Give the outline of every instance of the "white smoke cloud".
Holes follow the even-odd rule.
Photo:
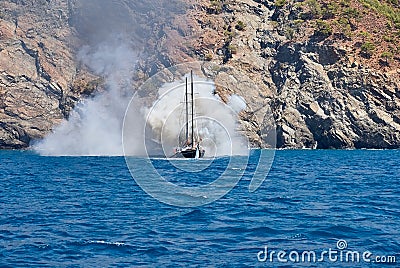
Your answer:
[[[246,109],[247,105],[245,100],[244,99],[244,98],[238,95],[231,95],[229,99],[228,104],[237,114]]]
[[[83,100],[71,113],[69,119],[63,122],[48,136],[43,140],[32,146],[35,150],[44,155],[122,155],[123,152],[121,139],[122,135],[122,125],[125,109],[132,94],[131,83],[132,71],[135,65],[137,57],[133,50],[123,42],[116,38],[114,42],[110,42],[99,44],[96,48],[84,47],[78,54],[78,58],[85,64],[95,73],[105,79],[105,91],[91,98]]]
[[[133,92],[132,74],[137,60],[136,50],[144,56],[143,46],[152,33],[146,26],[150,14],[155,24],[163,22],[169,17],[182,11],[185,7],[180,0],[175,1],[153,0],[139,1],[77,0],[77,9],[70,21],[86,44],[77,55],[77,59],[105,81],[105,88],[92,98],[88,98],[78,103],[67,119],[54,129],[46,138],[32,146],[39,153],[45,155],[122,155],[126,153],[130,155],[146,155],[145,143],[157,149],[161,143],[168,157],[174,146],[179,146],[179,136],[182,126],[184,87],[169,92],[172,86],[184,85],[182,81],[166,84],[159,89],[159,99],[156,107],[150,114],[150,108],[145,105],[143,100],[138,97],[133,98],[124,122],[125,111]],[[246,153],[247,145],[245,138],[241,137],[236,133],[238,112],[246,107],[246,103],[239,96],[232,96],[228,105],[223,104],[217,95],[213,95],[215,84],[195,76],[197,81],[195,90],[196,96],[195,104],[197,116],[202,117],[197,120],[197,130],[203,141],[207,156],[239,154]],[[146,138],[144,132],[146,121],[151,133]],[[145,97],[154,96],[154,92],[144,92]],[[124,138],[125,145],[122,144],[122,133]]]
[[[172,19],[177,13],[183,13],[187,6],[181,0],[134,0],[120,1],[98,0],[75,0],[70,3],[71,11],[69,21],[78,34],[80,40],[86,44],[76,57],[94,73],[102,77],[105,82],[105,87],[102,92],[77,104],[74,110],[70,113],[69,118],[56,127],[51,134],[41,141],[31,145],[35,150],[44,155],[122,155],[123,151],[121,139],[125,110],[132,95],[132,72],[135,66],[137,58],[136,52],[149,56],[152,50],[146,51],[145,47],[149,38],[155,38],[152,26],[160,24]],[[130,131],[136,153],[143,152],[143,145],[137,142],[139,138],[143,138],[142,130],[144,125],[143,115],[139,109],[144,105],[133,100],[135,112],[131,114],[135,123]]]
[[[45,139],[34,146],[35,150],[44,155],[123,155],[125,148],[125,154],[141,156],[146,155],[146,150],[151,156],[153,148],[145,147],[146,141],[150,140],[155,144],[162,145],[165,156],[171,156],[175,147],[180,145],[179,136],[184,133],[185,111],[184,97],[185,83],[181,81],[166,83],[158,89],[158,98],[151,107],[145,106],[140,98],[134,97],[130,103],[123,127],[123,121],[126,108],[130,99],[131,70],[133,65],[134,53],[124,46],[111,50],[106,46],[98,46],[105,53],[83,51],[80,55],[81,59],[93,68],[99,74],[103,74],[106,80],[108,90],[90,99],[85,100],[77,105],[70,117],[59,126]],[[195,130],[202,139],[202,145],[206,151],[206,157],[229,155],[246,155],[248,151],[248,143],[245,137],[238,134],[238,113],[247,107],[243,97],[235,95],[230,96],[228,104],[224,104],[215,92],[215,84],[205,79],[195,76],[194,80],[195,106]],[[122,130],[124,134],[124,146],[122,142]],[[144,132],[146,126],[151,131]]]
[[[216,85],[212,82],[196,76],[194,77],[195,109],[195,130],[202,139],[202,145],[206,151],[205,156],[209,157],[227,155],[244,155],[248,153],[248,147],[247,140],[237,132],[238,124],[237,120],[239,112],[246,108],[246,104],[243,98],[236,95],[231,96],[230,101],[227,105],[222,102],[218,95],[214,94]],[[184,133],[185,111],[185,105],[184,101],[185,91],[185,84],[183,80],[172,83],[165,83],[159,90],[159,95],[157,100],[151,108],[147,108],[142,110],[155,138],[163,147],[165,156],[172,156],[174,147],[179,146],[179,136]]]

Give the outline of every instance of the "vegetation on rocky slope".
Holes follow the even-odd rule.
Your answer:
[[[345,0],[336,1],[316,0],[295,1],[291,0],[278,0],[274,2],[278,8],[290,13],[287,17],[288,20],[284,30],[287,34],[288,38],[292,40],[304,40],[308,38],[334,43],[338,46],[342,46],[346,49],[350,51],[363,62],[375,68],[388,67],[391,69],[400,67],[400,9],[399,2],[395,0],[377,1],[379,0],[359,0],[355,1]]]

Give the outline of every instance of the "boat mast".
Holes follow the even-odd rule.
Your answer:
[[[189,139],[189,118],[188,112],[189,114],[188,107],[188,79],[186,76],[186,81],[185,98],[186,114],[185,124],[186,130],[186,136],[185,143],[186,145]]]
[[[193,72],[191,69],[191,119],[192,123],[191,128],[192,144],[192,148],[194,145],[194,91],[193,76]]]

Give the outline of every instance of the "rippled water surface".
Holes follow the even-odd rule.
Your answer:
[[[337,241],[346,241],[348,250],[363,252],[368,251],[375,256],[395,256],[400,266],[400,151],[277,151],[274,163],[269,175],[260,188],[254,194],[247,191],[252,173],[247,171],[236,187],[228,195],[215,202],[198,208],[179,208],[163,204],[145,193],[132,178],[122,157],[43,157],[29,152],[3,151],[0,156],[0,267],[143,267],[270,267],[274,266],[291,267],[293,263],[282,263],[276,259],[259,262],[258,257],[263,257],[265,249],[285,252],[312,250],[319,253],[330,248],[337,250]],[[376,263],[360,263],[356,265],[338,261],[334,263],[325,258],[322,262],[299,262],[301,266],[329,267],[336,266],[380,266]],[[162,162],[154,161],[170,180],[179,183],[178,171],[164,169],[172,167]],[[206,180],[215,176],[209,169],[201,175]],[[213,165],[224,165],[222,161],[214,161]],[[196,165],[193,160],[187,165]]]

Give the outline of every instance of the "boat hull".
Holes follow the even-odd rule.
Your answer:
[[[181,153],[184,158],[196,158],[196,151],[198,150],[194,149],[185,149],[187,150],[182,150]],[[199,158],[202,158],[204,156],[205,152],[205,150],[201,149],[199,151]]]

